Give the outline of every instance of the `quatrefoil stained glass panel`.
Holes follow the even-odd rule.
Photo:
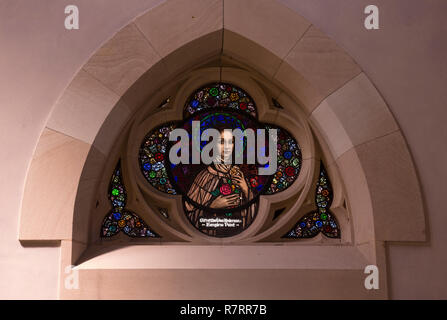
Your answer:
[[[198,89],[187,99],[183,109],[183,120],[165,123],[154,127],[146,134],[140,146],[138,159],[141,173],[153,189],[169,197],[182,197],[184,215],[197,230],[209,236],[218,237],[229,237],[237,235],[249,227],[256,218],[259,207],[259,200],[262,195],[273,196],[291,187],[299,176],[302,165],[302,155],[300,145],[291,133],[277,125],[259,121],[256,104],[249,94],[242,89],[228,83],[211,83]],[[100,237],[112,237],[121,232],[131,237],[159,238],[160,236],[138,215],[127,208],[127,193],[124,183],[120,160],[112,175],[108,193],[112,208],[103,220]],[[298,222],[283,238],[296,239],[313,237],[320,233],[330,238],[340,238],[340,229],[336,218],[330,209],[332,202],[332,186],[325,168],[321,162],[315,197],[316,209],[303,216]],[[210,162],[194,161],[194,150],[201,154],[207,146],[207,139],[203,140],[202,134],[209,129],[215,130],[216,134],[212,139],[219,140],[217,152],[213,149],[212,153],[215,158],[234,160],[229,162]],[[188,142],[185,150],[191,150],[184,158],[186,162],[171,162],[171,151],[183,154],[184,148],[174,149],[181,142],[180,136],[169,137],[180,128]],[[261,169],[269,169],[271,163],[262,161],[250,162],[248,154],[251,149],[256,149],[256,157],[275,155],[275,165],[268,174],[260,174]],[[165,219],[170,219],[166,208],[159,208],[160,215]],[[249,129],[257,139],[254,145],[249,143]],[[275,211],[275,217],[281,215],[285,208]],[[197,130],[199,140],[195,145],[193,141]],[[241,137],[234,134],[238,130],[245,133]],[[239,154],[241,162],[233,162]],[[227,134],[228,129],[231,133],[230,139]],[[263,129],[265,135],[258,135]]]
[[[167,123],[150,130],[142,142],[139,153],[140,168],[143,175],[152,187],[163,193],[182,196],[184,213],[193,226],[206,235],[217,237],[227,237],[236,235],[249,227],[256,217],[259,207],[259,197],[263,195],[273,195],[290,187],[298,177],[302,163],[300,146],[294,137],[287,131],[276,125],[260,122],[255,102],[245,90],[228,83],[211,83],[198,89],[186,100],[183,111],[183,120],[175,123]],[[226,129],[255,130],[266,130],[265,141],[265,149],[268,149],[268,137],[273,129],[277,130],[276,150],[277,154],[277,170],[273,174],[265,175],[258,174],[258,169],[266,164],[252,163],[222,165],[186,162],[178,164],[172,163],[169,158],[169,151],[178,141],[169,141],[169,133],[178,128],[186,130],[190,139],[193,134],[193,121],[200,123],[200,132],[212,128],[222,133]],[[202,151],[206,144],[201,142],[198,148]],[[248,138],[244,139],[244,149]]]

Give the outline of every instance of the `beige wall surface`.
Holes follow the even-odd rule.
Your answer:
[[[447,82],[447,43],[446,39],[447,25],[444,15],[447,11],[447,2],[443,0],[377,0],[373,1],[380,9],[380,30],[368,31],[363,28],[363,9],[372,1],[358,0],[278,0],[307,19],[331,37],[353,57],[376,86],[388,104],[404,134],[415,162],[423,190],[426,206],[429,243],[420,245],[391,244],[388,249],[391,298],[447,298],[447,234],[443,231],[447,221],[443,203],[447,169],[443,166],[447,161],[447,129],[444,122],[447,117],[447,93],[445,89]],[[74,1],[42,0],[32,2],[25,0],[0,0],[0,143],[2,154],[0,161],[0,192],[1,196],[0,235],[0,298],[57,298],[59,249],[56,245],[20,243],[18,239],[19,216],[26,175],[38,140],[48,119],[53,105],[74,76],[96,50],[119,30],[145,11],[159,4],[162,0],[78,0]],[[77,4],[80,11],[80,30],[68,31],[64,28],[64,7],[69,4]]]

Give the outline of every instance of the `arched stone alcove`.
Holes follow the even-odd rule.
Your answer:
[[[298,105],[302,114],[309,122],[321,145],[329,170],[338,173],[349,199],[354,243],[347,247],[302,245],[298,247],[259,245],[231,247],[184,247],[152,246],[149,253],[143,245],[102,251],[96,248],[95,255],[84,257],[80,266],[81,290],[73,293],[60,287],[60,297],[196,298],[209,294],[210,298],[252,297],[257,298],[375,298],[387,296],[385,241],[425,241],[425,226],[422,199],[414,166],[403,136],[386,104],[369,79],[347,53],[302,17],[274,1],[261,1],[253,14],[249,1],[196,1],[191,5],[181,1],[169,0],[137,18],[104,44],[81,69],[55,105],[37,146],[27,178],[20,222],[20,241],[57,240],[62,241],[61,278],[65,266],[78,263],[80,257],[93,242],[89,233],[95,207],[101,206],[96,197],[96,190],[107,182],[104,177],[113,170],[106,160],[114,155],[114,145],[134,114],[140,110],[155,107],[172,92],[177,90],[198,70],[215,70],[215,76],[223,79],[235,69],[243,70],[284,106]],[[363,288],[363,269],[366,264],[378,265],[382,273],[380,290],[371,293]],[[183,288],[192,286],[204,273],[209,281],[192,292]],[[245,283],[245,289],[237,293],[232,290],[237,282]],[[224,274],[236,270],[238,274],[229,281]],[[265,26],[265,17],[278,21],[273,25]],[[272,281],[259,284],[259,277],[269,277]],[[202,263],[192,260],[205,257],[209,260]],[[229,262],[218,258],[223,255],[230,257]],[[250,15],[250,21],[242,19],[244,15]]]

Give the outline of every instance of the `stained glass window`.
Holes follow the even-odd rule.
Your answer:
[[[155,128],[148,133],[142,142],[139,153],[139,159],[141,172],[152,187],[165,193],[182,196],[184,212],[192,225],[205,234],[217,237],[226,237],[235,235],[246,229],[256,217],[260,195],[273,195],[290,187],[299,175],[302,159],[299,145],[289,132],[275,125],[258,122],[256,105],[250,95],[242,89],[228,83],[211,83],[196,90],[186,101],[183,113],[184,121],[164,124]],[[224,129],[254,129],[267,129],[265,149],[268,148],[270,130],[277,129],[277,140],[275,140],[277,155],[277,171],[270,175],[258,175],[259,164],[218,165],[214,164],[208,165],[201,163],[171,163],[168,156],[170,150],[178,142],[169,140],[169,134],[176,128],[184,129],[190,138],[193,133],[193,121],[200,122],[200,132],[210,128],[217,129],[221,134],[221,139],[224,139]],[[198,147],[202,151],[206,143],[202,141]],[[242,145],[247,148],[245,139]],[[194,148],[190,140],[190,149]]]
[[[255,102],[245,90],[228,83],[211,83],[198,89],[186,100],[183,110],[183,120],[159,125],[148,132],[141,143],[138,158],[141,172],[151,187],[170,196],[177,197],[181,196],[185,216],[196,229],[209,236],[218,237],[230,237],[238,234],[250,226],[256,218],[259,207],[260,196],[273,196],[291,187],[299,176],[302,165],[302,155],[299,143],[288,131],[276,125],[259,121]],[[101,237],[110,237],[122,231],[130,237],[159,237],[139,216],[126,208],[127,195],[123,180],[120,162],[113,173],[109,189],[109,198],[113,208],[104,218],[101,233]],[[330,210],[332,199],[332,187],[322,163],[315,198],[316,209],[301,218],[295,227],[283,237],[290,238],[310,238],[321,232],[326,236],[332,238],[340,238],[340,230],[335,217]],[[212,150],[213,156],[223,159],[229,155],[234,158],[241,154],[242,162],[233,163],[193,161],[194,150],[201,154],[208,141],[202,141],[201,134],[208,129],[214,129],[215,134],[212,140],[218,139],[218,151]],[[182,159],[190,160],[185,162],[173,162],[170,158],[170,151],[179,144],[180,136],[174,141],[169,141],[170,133],[176,129],[181,129],[189,139],[187,143],[188,152]],[[273,173],[260,174],[260,168],[269,168],[269,163],[247,161],[247,155],[252,149],[263,150],[265,157],[267,151],[276,153],[276,170],[272,169]],[[256,147],[247,142],[250,137],[233,135],[239,128],[241,133],[250,130],[256,135]],[[165,219],[170,219],[167,208],[156,207],[156,211]],[[282,215],[286,208],[275,210],[274,219]],[[194,131],[199,131],[199,140],[195,144],[191,137],[196,136]],[[272,100],[275,108],[284,109],[276,100]],[[265,136],[257,134],[265,129]],[[167,106],[168,99],[161,104]],[[183,148],[179,148],[179,153],[183,154]],[[243,149],[236,149],[236,143]],[[233,133],[227,137],[228,130]]]
[[[269,188],[266,192],[266,194],[274,194],[285,190],[295,181],[299,174],[301,167],[301,163],[302,159],[300,147],[294,138],[285,130],[276,126],[271,125],[267,125],[266,129],[275,128],[278,130],[277,147],[277,169],[275,174],[273,177],[272,182]]]
[[[114,171],[109,186],[109,191],[108,193],[109,199],[113,208],[105,217],[102,224],[102,228],[100,236],[105,238],[114,236],[115,235],[122,231],[127,235],[131,237],[159,237],[154,231],[150,229],[146,223],[136,214],[126,209],[125,209],[127,197],[126,190],[123,181],[120,161]]]
[[[140,148],[139,157],[141,171],[148,182],[154,187],[160,191],[171,194],[177,194],[168,178],[165,161],[167,147],[169,140],[169,133],[175,128],[175,124],[170,124],[162,125],[151,131],[145,138]]]
[[[206,109],[222,109],[224,108],[228,110],[239,110],[247,113],[253,117],[257,117],[256,107],[254,102],[250,96],[242,89],[227,83],[212,83],[201,88],[194,93],[188,100],[184,109],[184,116],[186,117]]]
[[[316,185],[315,202],[317,209],[307,214],[299,220],[292,230],[291,230],[283,237],[288,238],[311,238],[322,232],[326,237],[333,238],[340,238],[340,229],[337,221],[330,209],[333,197],[332,187],[325,168],[321,162],[320,167],[320,174]]]
[[[252,223],[256,216],[258,208],[258,200],[260,195],[266,192],[271,182],[271,176],[258,174],[258,164],[250,164],[230,165],[223,164],[219,165],[192,164],[190,160],[188,164],[168,164],[170,177],[178,193],[183,195],[184,211],[191,224],[205,234],[216,237],[225,237],[235,235],[243,231]],[[179,126],[191,134],[193,130],[192,125],[193,121],[200,122],[200,132],[212,128],[217,129],[222,132],[222,137],[224,137],[223,129],[238,129],[245,130],[250,128],[255,130],[263,126],[255,119],[245,112],[220,107],[213,109],[207,109],[194,113]],[[205,147],[205,142],[199,148]],[[243,148],[247,148],[246,143]]]

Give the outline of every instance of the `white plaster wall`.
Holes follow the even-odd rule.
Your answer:
[[[443,15],[447,10],[447,3],[443,0],[398,0],[392,1],[374,0],[381,10],[381,31],[366,31],[363,27],[363,9],[371,1],[359,0],[278,0],[298,12],[344,47],[364,70],[385,98],[403,131],[415,161],[420,177],[427,208],[430,241],[428,245],[411,246],[393,245],[389,248],[391,291],[391,298],[447,298],[447,289],[443,286],[447,281],[447,235],[442,228],[447,222],[443,201],[447,171],[443,166],[447,161],[447,150],[445,146],[447,131],[445,124],[447,96],[447,66],[444,60],[447,55],[447,24]],[[0,145],[2,151],[0,161],[0,298],[56,298],[59,247],[22,247],[18,240],[18,220],[26,174],[35,146],[56,100],[80,68],[100,45],[139,14],[160,2],[153,0],[78,0],[74,1],[42,0],[31,2],[27,0],[0,0]],[[78,4],[81,13],[80,30],[67,32],[63,27],[64,7],[68,4]]]

